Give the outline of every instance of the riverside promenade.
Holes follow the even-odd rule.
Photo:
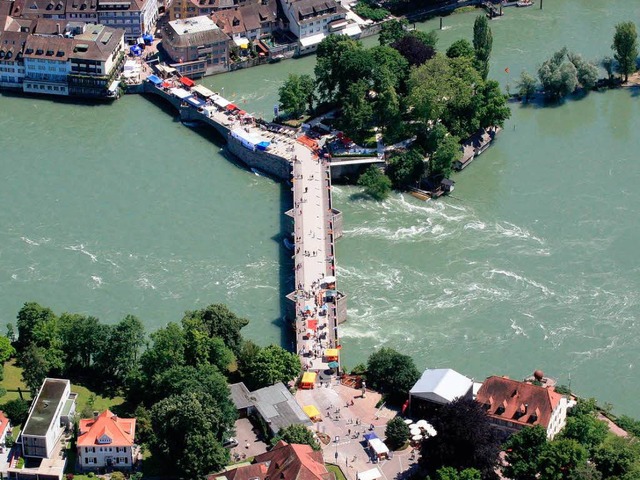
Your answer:
[[[296,343],[295,348],[306,371],[325,371],[331,362],[339,362],[340,347],[338,325],[346,319],[346,296],[337,290],[335,244],[342,231],[342,214],[332,206],[330,159],[323,154],[322,140],[313,140],[298,130],[278,127],[243,114],[238,108],[214,92],[208,97],[196,94],[203,90],[190,80],[188,86],[180,78],[172,77],[155,83],[147,79],[143,85],[144,92],[162,97],[177,109],[183,122],[197,122],[211,126],[226,140],[228,150],[250,167],[290,182],[293,199],[293,208],[285,213],[293,219],[292,235],[294,267],[295,290],[286,296],[290,320],[295,331]]]

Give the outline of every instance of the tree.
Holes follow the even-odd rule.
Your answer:
[[[551,58],[545,61],[538,70],[538,76],[546,95],[553,99],[559,99],[573,92],[578,87],[577,68],[570,62],[566,62],[567,51],[566,47],[553,54]]]
[[[498,82],[493,80],[489,80],[479,89],[479,93],[482,97],[481,106],[479,114],[480,128],[499,127],[503,127],[505,122],[511,115],[511,111],[507,104],[508,97],[502,93]]]
[[[30,344],[20,355],[20,364],[23,368],[21,376],[24,382],[31,391],[32,396],[34,396],[52,369],[51,364],[47,356],[48,351],[43,348],[38,347],[34,344]]]
[[[562,437],[575,440],[590,452],[594,451],[596,447],[602,443],[607,435],[608,429],[606,422],[599,420],[592,414],[586,414],[577,416],[571,416],[567,418],[567,423],[562,432]]]
[[[170,465],[175,465],[177,471],[186,479],[204,478],[208,473],[219,470],[227,464],[229,457],[228,450],[222,448],[221,442],[227,433],[232,430],[235,418],[228,418],[222,414],[219,403],[223,401],[231,402],[230,398],[222,399],[215,399],[207,393],[197,392],[190,392],[168,397],[154,405],[151,416],[155,436],[152,446],[155,452]]]
[[[110,474],[110,480],[124,480],[126,479],[125,475],[121,472],[117,471],[115,471]]]
[[[579,397],[576,405],[568,410],[568,417],[575,416],[577,417],[585,415],[596,414],[598,410],[597,402],[595,398],[583,398]]]
[[[188,318],[183,320],[183,326],[185,342],[185,362],[190,365],[197,366],[211,364],[216,366],[222,372],[228,372],[230,365],[235,362],[235,356],[231,350],[226,346],[221,338],[217,337],[212,337],[205,331],[201,327],[201,322],[197,319]]]
[[[477,70],[485,81],[487,77],[489,69],[489,61],[492,49],[493,38],[486,15],[479,15],[474,22],[473,37],[473,45],[475,53],[475,66]]]
[[[433,480],[482,480],[481,472],[476,469],[466,469],[459,471],[452,467],[444,467],[436,471],[435,475]]]
[[[405,20],[391,20],[382,24],[381,29],[379,36],[379,41],[380,45],[390,45],[399,40],[407,34],[406,28],[409,23]]]
[[[149,380],[155,375],[174,366],[183,365],[185,362],[185,339],[184,332],[180,326],[172,322],[166,326],[150,334],[152,345],[141,355],[141,366],[144,373]]]
[[[247,377],[244,379],[250,389],[253,390],[272,385],[278,382],[288,383],[298,377],[302,370],[300,359],[295,353],[289,352],[281,347],[276,345],[271,345],[260,350],[256,355],[252,362],[248,367]]]
[[[10,339],[6,337],[0,337],[0,365],[4,364],[7,361],[16,354],[16,350],[12,345]]]
[[[531,427],[526,427],[513,435],[506,442],[503,447],[506,452],[506,458],[507,464],[503,469],[504,477],[522,480],[536,480],[538,472],[540,468],[539,462],[539,458],[547,443],[546,431],[541,425],[536,425]]]
[[[352,39],[346,35],[329,35],[320,42],[317,49],[317,59],[314,71],[316,80],[317,90],[322,100],[326,102],[330,102],[335,101],[339,83],[341,79],[348,76],[349,72],[346,70],[342,60],[348,53],[362,48],[361,43]]]
[[[464,39],[459,39],[451,44],[451,45],[446,52],[446,56],[450,58],[466,57],[472,59],[473,59],[475,54],[474,48],[468,40]]]
[[[305,444],[311,446],[313,450],[320,451],[320,444],[315,440],[313,432],[303,425],[299,424],[294,424],[287,427],[280,429],[275,437],[271,441],[272,447],[282,440],[290,444]]]
[[[41,306],[35,302],[26,302],[17,315],[17,326],[18,332],[17,351],[22,350],[32,343],[45,348],[49,347],[54,341],[56,330],[57,318],[51,309]]]
[[[618,64],[618,70],[624,77],[624,82],[628,81],[629,75],[636,71],[636,64],[638,56],[638,46],[636,26],[632,21],[620,23],[616,25],[612,48],[614,51],[614,57]]]
[[[434,471],[444,466],[454,467],[459,470],[473,468],[479,470],[484,478],[492,478],[498,462],[498,454],[500,450],[500,443],[494,431],[490,426],[486,413],[480,404],[471,399],[458,398],[452,402],[441,407],[431,420],[431,423],[439,434],[423,441],[421,461],[428,470]]]
[[[623,437],[611,436],[604,442],[595,449],[592,458],[597,468],[602,474],[603,478],[618,477],[622,477],[629,473],[640,458],[640,446],[637,441]]]
[[[65,358],[65,372],[70,375],[75,372],[84,373],[88,373],[95,355],[102,348],[97,348],[98,345],[104,346],[109,329],[104,325],[100,324],[99,320],[95,317],[80,314],[64,313],[59,317],[61,348],[64,352]]]
[[[367,98],[369,91],[367,83],[363,80],[359,80],[348,87],[346,96],[343,100],[343,116],[341,120],[341,124],[342,128],[346,134],[357,142],[361,142],[365,138],[373,116],[373,110],[372,105]]]
[[[9,418],[14,426],[17,425],[22,425],[27,419],[29,408],[29,404],[27,401],[20,399],[15,399],[7,402],[3,404],[0,408]]]
[[[602,61],[601,63],[603,68],[604,68],[607,73],[609,82],[611,83],[613,79],[614,65],[614,60],[613,58],[609,56],[605,56]]]
[[[371,165],[359,177],[357,184],[364,188],[365,193],[376,200],[381,201],[387,198],[391,190],[392,185],[391,181],[378,167]]]
[[[279,99],[282,109],[286,111],[296,118],[300,117],[304,113],[306,109],[313,109],[315,85],[311,76],[305,74],[301,75],[294,74],[290,74],[279,90]]]
[[[387,422],[385,433],[387,445],[393,450],[397,450],[406,443],[410,436],[410,430],[408,426],[401,417],[397,416]]]
[[[405,152],[394,154],[389,160],[389,164],[387,170],[387,174],[395,188],[404,188],[414,184],[421,179],[425,171],[425,167],[424,156],[416,150],[410,150]]]
[[[518,94],[522,97],[524,102],[526,102],[534,96],[537,89],[537,83],[536,79],[525,71],[522,71],[519,81],[517,83]]]
[[[440,142],[435,152],[431,155],[428,166],[430,176],[435,177],[441,176],[447,178],[451,175],[453,163],[461,158],[462,153],[458,138],[449,134]]]
[[[593,64],[584,60],[581,55],[570,52],[568,56],[569,61],[576,67],[578,83],[587,91],[592,89],[596,84],[598,80],[598,68]]]
[[[577,466],[572,472],[569,476],[569,480],[602,480],[603,476],[596,468],[593,464],[589,463],[584,463]]]
[[[384,394],[390,403],[400,404],[406,400],[409,391],[420,377],[420,373],[416,367],[414,361],[410,356],[402,354],[390,348],[383,347],[369,356],[367,364],[367,379],[369,386]]]
[[[183,322],[190,319],[198,322],[202,331],[212,337],[220,337],[224,342],[227,347],[237,354],[240,348],[242,341],[240,330],[248,324],[249,320],[239,317],[234,313],[224,304],[212,304],[200,310],[186,312],[183,318]]]
[[[539,478],[541,480],[563,480],[571,478],[574,471],[577,467],[586,463],[587,459],[587,452],[583,446],[573,439],[558,439],[548,443],[539,458],[539,463],[541,467]]]
[[[414,35],[405,35],[391,44],[391,46],[399,52],[408,61],[411,66],[416,66],[421,65],[435,56],[435,49],[431,45],[427,45]]]

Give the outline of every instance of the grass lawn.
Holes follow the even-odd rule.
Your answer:
[[[328,471],[334,473],[336,480],[346,480],[346,477],[339,466],[332,464],[326,464],[326,467]]]
[[[20,388],[24,391],[25,399],[30,400],[29,390],[22,381],[21,377],[22,369],[15,365],[15,359],[4,364],[4,379],[0,384],[4,388],[8,390],[16,390]],[[96,394],[93,409],[101,412],[106,409],[122,404],[125,400],[121,397],[108,398],[100,396]],[[72,383],[71,391],[78,393],[76,411],[81,412],[84,408],[93,392],[83,386]],[[18,392],[8,392],[5,396],[0,399],[0,403],[19,398]]]

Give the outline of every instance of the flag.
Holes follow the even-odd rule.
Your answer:
[[[506,67],[505,70],[506,73],[510,73],[510,71],[509,67]]]

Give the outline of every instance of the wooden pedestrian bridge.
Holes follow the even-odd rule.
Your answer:
[[[276,128],[261,119],[253,117],[219,95],[183,77],[160,78],[152,74],[142,85],[143,93],[161,97],[175,107],[183,122],[196,122],[213,127],[226,142],[229,151],[251,168],[290,183],[294,207],[284,213],[293,219],[292,231],[288,232],[294,265],[295,289],[286,296],[288,315],[295,329],[296,350],[306,371],[322,371],[339,366],[341,345],[338,325],[347,318],[346,295],[338,289],[336,250],[335,242],[342,234],[342,213],[332,204],[332,170],[345,165],[357,165],[383,162],[377,157],[332,160],[325,152],[321,139],[315,140],[294,129]]]

